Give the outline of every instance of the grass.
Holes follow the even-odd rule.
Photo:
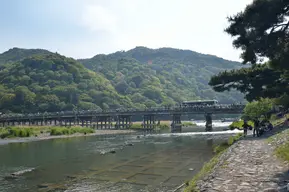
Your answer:
[[[168,121],[161,121],[160,124],[155,124],[155,128],[162,129],[169,129],[170,127],[170,122]],[[141,129],[142,127],[142,122],[135,122],[129,127],[132,129]]]
[[[1,129],[0,134],[0,138],[6,138],[23,137],[29,137],[35,134],[34,133],[34,132],[32,128],[24,128],[12,127],[9,127]]]
[[[50,131],[50,135],[71,135],[77,133],[81,133],[85,134],[92,133],[96,132],[93,130],[95,129],[83,127],[69,127],[71,128],[63,127],[52,127]]]
[[[187,127],[197,126],[195,125],[197,124],[190,122],[184,122],[183,121],[182,126]]]
[[[286,142],[286,143],[276,148],[275,151],[276,156],[288,162],[289,162],[289,142]]]
[[[277,157],[286,161],[289,162],[289,130],[287,129],[283,131],[268,138],[267,141],[267,142],[272,144],[276,147],[274,151],[274,152]]]
[[[24,126],[20,127],[14,126],[16,127],[12,127],[0,128],[0,138],[4,139],[5,138],[25,137],[37,136],[40,134],[47,133],[51,135],[70,135],[76,133],[81,133],[86,134],[95,132],[94,131],[94,130],[90,128],[80,127],[71,127],[69,128],[65,127],[61,127],[55,126],[57,127],[45,126]]]
[[[203,178],[210,173],[217,164],[219,161],[220,156],[232,145],[241,138],[242,138],[243,134],[241,133],[239,133],[235,136],[230,136],[227,142],[224,142],[214,148],[215,155],[209,162],[205,163],[200,172],[197,173],[190,182],[186,182],[187,187],[186,187],[184,191],[187,192],[199,192],[198,188],[197,187],[197,182]],[[223,162],[225,163],[221,166],[223,167],[226,167],[228,163],[229,162]]]

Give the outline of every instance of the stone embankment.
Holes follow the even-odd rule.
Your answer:
[[[289,182],[289,176],[288,172],[289,164],[286,162],[277,158],[273,150],[279,145],[285,141],[289,141],[287,137],[277,137],[273,139],[273,142],[268,142],[267,138],[274,133],[270,133],[259,138],[255,138],[250,135],[231,146],[220,158],[218,163],[210,173],[201,180],[197,182],[197,187],[201,192],[205,191],[212,192],[268,192],[287,191],[287,185]],[[288,132],[287,130],[283,132]],[[285,134],[289,133],[280,133]]]

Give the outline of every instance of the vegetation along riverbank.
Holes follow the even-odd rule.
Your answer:
[[[86,136],[103,135],[126,134],[130,133],[134,133],[136,131],[130,130],[95,130],[91,128],[81,127],[68,127],[48,126],[24,126],[20,127],[8,127],[0,129],[0,141],[6,141],[0,143],[6,143],[18,141],[29,141],[42,140],[60,138],[73,137]]]

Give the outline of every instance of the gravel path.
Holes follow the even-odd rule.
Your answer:
[[[229,148],[229,150],[222,155],[218,164],[210,174],[202,180],[197,183],[198,187],[200,191],[219,192],[255,192],[264,192],[287,191],[286,185],[289,181],[288,167],[288,163],[280,160],[273,153],[275,146],[266,142],[266,139],[269,135],[258,138],[254,138],[250,135],[245,139],[241,140]]]

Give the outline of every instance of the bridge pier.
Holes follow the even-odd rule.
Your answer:
[[[128,129],[130,127],[131,121],[131,116],[129,115],[120,115],[118,116],[117,117],[115,127],[117,129]]]
[[[142,128],[145,129],[155,129],[156,125],[155,123],[156,119],[155,115],[151,114],[153,115],[144,115],[143,117],[143,121]]]
[[[179,114],[173,114],[173,119],[171,125],[171,132],[173,133],[177,133],[175,132],[179,133],[182,132],[182,131],[181,115]]]
[[[112,117],[108,116],[104,116],[100,117],[94,117],[92,123],[93,121],[92,127],[98,129],[111,129],[112,127]]]
[[[205,124],[206,128],[205,130],[208,131],[212,131],[213,130],[212,125],[212,113],[208,113],[205,115],[206,121],[206,126]]]

